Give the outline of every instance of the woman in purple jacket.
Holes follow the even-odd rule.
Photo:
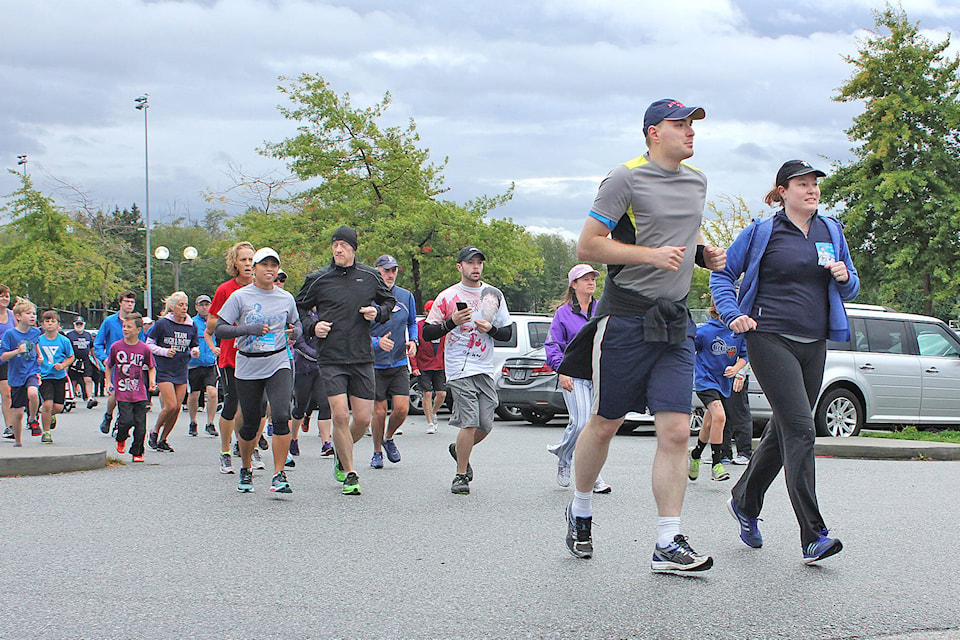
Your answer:
[[[549,338],[545,344],[546,364],[554,370],[558,370],[567,346],[581,328],[587,323],[595,307],[594,293],[596,289],[596,278],[601,274],[588,264],[578,264],[568,271],[568,287],[558,306],[550,328]],[[561,441],[547,449],[558,457],[557,480],[559,485],[567,488],[570,484],[572,458],[578,437],[589,417],[592,401],[592,381],[558,374],[560,387],[568,410],[569,420]],[[598,475],[593,491],[597,493],[609,493],[613,489]]]

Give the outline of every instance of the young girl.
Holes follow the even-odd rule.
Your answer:
[[[705,409],[703,423],[696,445],[690,449],[688,477],[691,481],[698,478],[702,453],[707,443],[711,444],[712,457],[711,478],[716,481],[729,480],[729,474],[722,464],[723,450],[723,435],[726,418],[722,400],[731,396],[734,376],[747,364],[745,342],[742,335],[735,333],[721,323],[712,301],[708,311],[710,320],[698,328],[694,343],[696,352],[695,361],[695,390]]]
[[[36,307],[28,299],[18,297],[13,309],[15,326],[4,333],[0,341],[0,360],[7,363],[11,397],[13,435],[16,447],[22,447],[21,436],[24,409],[27,409],[28,423],[32,435],[40,436],[41,432],[39,424],[36,418],[39,407],[40,366],[41,354],[37,343],[41,335],[40,331],[36,328]]]
[[[173,452],[172,447],[166,442],[176,423],[187,387],[189,359],[199,355],[198,331],[188,313],[188,297],[183,291],[176,291],[165,300],[164,316],[155,322],[146,341],[155,358],[157,371],[156,381],[161,401],[161,410],[149,439],[150,447],[160,451]]]

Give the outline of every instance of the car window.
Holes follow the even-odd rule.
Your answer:
[[[924,323],[913,323],[914,330],[917,338],[920,356],[956,357],[960,357],[960,346],[947,332],[943,327],[934,324]]]
[[[495,347],[517,347],[518,343],[517,334],[517,323],[513,321],[512,325],[512,329],[511,338],[508,340],[494,340]]]
[[[877,319],[863,319],[866,332],[868,351],[875,353],[902,354],[911,352],[906,346],[905,333],[906,328],[903,322]]]
[[[545,343],[549,335],[550,323],[548,322],[531,322],[528,326],[528,332],[530,340],[530,344],[531,348],[535,348],[542,347]]]

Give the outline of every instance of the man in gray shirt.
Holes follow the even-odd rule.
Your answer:
[[[608,263],[608,276],[594,318],[568,347],[560,373],[583,378],[591,375],[594,382],[594,412],[579,438],[575,453],[576,489],[573,502],[568,506],[566,543],[573,556],[592,558],[592,489],[605,461],[611,441],[628,411],[648,411],[654,415],[658,444],[654,461],[652,486],[659,513],[659,531],[650,568],[655,571],[702,571],[712,567],[712,558],[695,552],[680,531],[680,516],[686,483],[686,462],[691,394],[693,388],[695,328],[685,303],[695,262],[717,271],[725,265],[724,250],[705,246],[698,235],[706,193],[706,179],[701,171],[682,162],[693,155],[693,121],[706,117],[703,109],[667,99],[652,103],[645,113],[643,126],[648,153],[615,168],[603,181],[578,241],[578,257],[583,260]],[[574,368],[585,359],[588,370]]]

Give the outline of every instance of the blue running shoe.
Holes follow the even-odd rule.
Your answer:
[[[393,439],[382,439],[382,446],[388,460],[392,463],[397,463],[402,459]]]
[[[843,546],[840,539],[827,537],[828,531],[824,529],[816,542],[810,543],[803,548],[803,560],[804,564],[810,564],[826,558],[836,554],[842,550]]]
[[[292,490],[286,478],[285,472],[281,471],[272,477],[270,491],[276,493],[292,493]]]
[[[376,469],[381,469],[384,467],[383,460],[383,456],[381,452],[374,452],[370,462],[370,467]]]
[[[732,496],[727,503],[728,509],[733,517],[740,523],[740,539],[747,545],[753,548],[758,548],[762,547],[763,541],[757,525],[759,518],[751,518],[741,513],[736,506]]]
[[[237,488],[238,492],[254,492],[252,470],[248,468],[241,468],[239,480]]]

